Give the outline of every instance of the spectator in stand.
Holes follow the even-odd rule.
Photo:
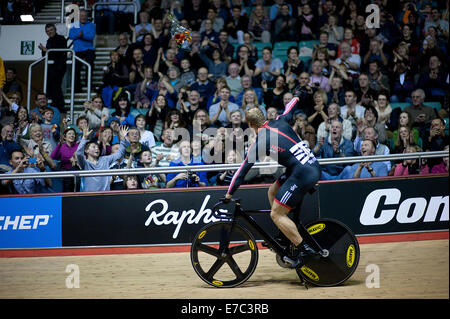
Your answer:
[[[365,162],[356,163],[350,166],[345,167],[344,169],[337,178],[338,179],[366,178],[385,176],[389,176],[388,175],[389,170],[385,163],[380,161],[376,162],[365,161]],[[369,139],[365,139],[361,144],[361,156],[370,156],[375,155],[376,147],[376,141]]]
[[[245,75],[249,76],[253,76],[256,66],[255,67],[255,62],[254,60],[250,58],[250,47],[245,44],[237,48],[237,58],[232,60],[231,63],[237,63],[239,66],[239,74],[241,77]]]
[[[265,117],[267,116],[267,112],[264,106],[263,106],[259,104],[257,95],[254,89],[250,88],[248,88],[243,91],[243,96],[241,104],[240,103],[241,116],[244,122],[246,122],[245,117],[245,112],[252,108],[259,108],[263,113]],[[232,114],[231,112],[230,115]]]
[[[280,114],[285,110],[285,106],[283,102],[283,98],[284,94],[288,92],[286,86],[286,77],[282,74],[276,75],[275,84],[273,89],[269,89],[269,85],[267,81],[263,80],[261,82],[261,86],[263,90],[263,100],[265,105],[275,107]]]
[[[222,171],[217,175],[216,184],[220,186],[230,185],[231,182],[235,172],[235,170],[225,170],[227,171]],[[241,163],[242,159],[239,153],[232,149],[227,152],[226,157],[226,164],[230,164]]]
[[[217,44],[219,41],[219,36],[220,28],[217,32],[213,27],[213,23],[211,19],[207,19],[202,22],[202,26],[200,29],[201,34],[202,42],[206,42],[206,44],[209,44],[209,42]]]
[[[379,62],[376,60],[372,60],[374,61],[369,61],[368,72],[367,77],[368,75],[369,83],[369,88],[377,92],[381,90],[389,91],[390,87],[389,77],[381,72]]]
[[[287,3],[282,3],[279,10],[279,13],[273,22],[273,27],[272,40],[275,42],[287,41],[291,41],[297,39],[298,35],[297,31],[294,27],[296,24],[296,19],[292,15],[292,11],[290,7]]]
[[[324,89],[327,93],[330,89],[329,81],[328,77],[324,76],[323,71],[323,65],[321,61],[317,60],[316,60],[312,63],[311,70],[310,82],[309,85],[313,86],[317,89]]]
[[[265,81],[269,87],[274,87],[275,83],[276,77],[281,74],[281,70],[283,66],[281,60],[277,58],[273,58],[272,51],[271,47],[264,47],[262,51],[262,58],[257,61],[255,65],[256,67],[254,74],[254,76],[260,79],[259,84],[261,81]]]
[[[304,3],[302,6],[298,5],[298,16],[296,20],[295,30],[300,30],[300,34],[297,35],[296,39],[299,41],[304,41],[315,40],[316,36],[315,37],[316,23],[316,18],[311,8],[311,7],[308,3]]]
[[[118,51],[121,62],[124,63],[128,69],[131,65],[133,57],[133,52],[136,47],[138,47],[138,43],[134,40],[133,39],[131,45],[129,42],[129,37],[128,33],[121,33],[118,37],[118,41],[119,45],[113,50],[117,52]]]
[[[328,106],[327,113],[329,118],[323,121],[319,126],[317,130],[317,137],[318,139],[322,138],[326,138],[330,133],[331,125],[333,121],[338,121],[342,123],[342,136],[347,140],[352,140],[352,125],[350,121],[341,117],[340,112],[340,108],[338,104],[333,103]]]
[[[41,123],[41,125],[43,133],[43,140],[51,145],[51,146],[52,151],[57,144],[60,139],[60,129],[59,125],[51,123],[54,115],[53,110],[49,108],[48,108],[44,111],[43,116],[43,123]]]
[[[0,90],[3,90],[3,88],[5,84],[6,81],[5,66],[3,61],[0,56]]]
[[[190,86],[191,84],[195,82],[196,76],[196,71],[191,69],[191,63],[189,59],[189,58],[184,57],[180,62],[180,67],[181,71],[180,78],[184,86],[185,85]]]
[[[169,29],[165,28],[164,27],[164,22],[161,16],[156,16],[152,21],[152,34],[154,38],[154,43],[158,48],[162,48],[166,49],[168,46],[169,41],[171,37],[170,36]]]
[[[169,166],[170,162],[176,160],[179,156],[178,145],[173,143],[175,136],[174,138],[174,133],[173,129],[168,128],[163,131],[162,137],[161,135],[162,142],[157,142],[156,146],[152,147],[152,161],[158,163],[160,167],[165,167]]]
[[[159,48],[158,47],[155,43],[154,37],[152,33],[147,33],[143,35],[142,41],[139,42],[139,46],[142,50],[143,56],[143,61],[144,65],[151,65],[156,67],[156,63],[158,59],[158,52]],[[162,67],[161,70],[163,70]]]
[[[391,141],[391,145],[390,149],[392,150],[392,153],[400,154],[405,152],[406,148],[412,146],[416,145],[420,147],[422,146],[417,144],[414,141],[414,135],[410,127],[406,126],[400,126],[396,132],[397,133],[394,140],[393,138]],[[422,142],[420,138],[420,143],[418,144],[422,144]]]
[[[167,116],[171,109],[168,105],[168,102],[164,95],[159,94],[152,102],[149,110],[146,115],[147,122],[151,131],[152,131],[156,139],[159,141],[161,140],[164,127],[164,123]]]
[[[337,45],[334,44],[329,42],[329,37],[328,32],[324,31],[319,33],[319,43],[317,44],[313,44],[314,50],[316,50],[320,48],[324,48],[328,50],[328,54],[330,58],[335,58],[337,53]]]
[[[175,108],[176,104],[177,97],[177,93],[170,83],[168,76],[164,75],[160,72],[159,75],[158,87],[156,91],[151,90],[146,92],[150,98],[150,103],[154,103],[152,102],[155,101],[158,96],[163,95],[166,100],[168,107],[173,108]]]
[[[327,110],[328,106],[327,96],[325,90],[320,89],[315,92],[313,96],[314,102],[313,108],[307,108],[305,113],[308,117],[308,123],[313,126],[316,131],[321,123],[328,120]]]
[[[242,77],[241,75],[241,80],[242,92],[241,92],[236,96],[235,103],[239,105],[242,105],[243,101],[243,97],[245,92],[247,89],[251,89],[256,93],[257,99],[258,104],[262,105],[263,99],[263,91],[261,88],[257,88],[253,87],[252,82],[252,77],[248,75],[243,75]]]
[[[436,118],[436,112],[434,108],[429,106],[424,105],[425,97],[425,92],[421,89],[417,89],[411,93],[412,100],[412,104],[403,109],[408,112],[413,122],[413,126],[418,128],[421,137],[424,140],[426,125],[426,123]]]
[[[126,147],[128,143],[126,136],[128,132],[128,129],[122,126],[120,130],[120,146],[117,152],[107,156],[100,156],[100,150],[98,144],[92,141],[88,141],[88,137],[93,132],[86,128],[84,129],[82,138],[76,152],[78,163],[81,169],[86,170],[107,170],[110,168],[111,164],[118,160],[124,156]],[[110,190],[110,176],[90,176],[88,177],[84,177],[84,187],[83,191],[105,191]]]
[[[110,122],[112,119],[116,119],[120,121],[120,125],[125,125],[129,127],[135,126],[134,125],[134,117],[131,112],[131,104],[126,93],[122,93],[117,99],[115,103],[115,112],[111,113]]]
[[[102,96],[106,101],[104,101],[105,106],[111,108],[114,94],[121,88],[128,86],[130,84],[129,79],[129,70],[124,61],[124,59],[120,59],[120,54],[116,51],[110,51],[110,63],[104,68],[103,79],[103,86],[101,90]]]
[[[223,28],[225,23],[223,18],[219,16],[218,17],[218,12],[216,7],[214,5],[210,5],[208,8],[207,15],[207,19],[203,20],[199,31],[202,33],[203,32],[209,28],[209,26],[207,26],[208,21],[208,19],[211,24],[211,28],[217,35],[217,37],[219,33]],[[210,37],[211,41],[215,41],[211,39]]]
[[[47,95],[42,92],[40,92],[36,94],[35,98],[35,102],[36,106],[35,108],[31,110],[30,115],[31,120],[37,122],[42,122],[43,120],[43,113],[46,108],[50,108],[54,111],[54,115],[52,120],[52,124],[56,124],[59,125],[61,121],[61,116],[59,110],[48,103]]]
[[[166,179],[166,175],[162,173],[152,173],[148,174],[138,174],[138,180],[140,185],[142,189],[146,189],[165,188]],[[137,168],[153,168],[159,166],[159,161],[157,160],[154,162],[152,159],[152,154],[151,150],[141,152],[140,158],[138,164]]]
[[[190,27],[195,31],[199,31],[200,28],[203,20],[204,20],[208,17],[207,16],[205,8],[202,8],[202,1],[200,0],[192,0],[188,2],[185,2],[184,9],[184,17],[188,22]]]
[[[128,135],[127,135],[129,143],[128,147],[127,145],[126,151],[124,157],[129,159],[127,160],[130,161],[134,161],[133,166],[134,167],[138,166],[137,165],[137,161],[139,160],[140,154],[144,151],[149,150],[149,148],[145,145],[141,143],[140,142],[140,138],[141,138],[139,129],[135,127],[133,127],[128,130]],[[131,159],[131,155],[133,155],[132,157]]]
[[[222,59],[220,50],[217,48],[210,49],[207,44],[207,40],[204,40],[200,51],[200,56],[203,61],[207,67],[209,72],[208,77],[213,81],[215,81],[226,74],[227,65]],[[209,50],[211,53],[211,59],[208,55]]]
[[[199,102],[200,96],[198,92],[194,90],[190,90],[189,92],[181,93],[181,97],[179,97],[179,100],[177,105],[177,109],[179,109],[183,117],[187,123],[192,123],[193,118],[196,111],[200,109],[200,106]]]
[[[329,81],[330,85],[330,91],[328,91],[327,95],[328,103],[335,103],[338,105],[345,105],[345,91],[343,87],[343,81],[341,77],[334,74],[334,68],[331,73]]]
[[[227,85],[230,89],[230,94],[235,98],[236,98],[238,94],[242,92],[241,79],[239,75],[240,69],[239,65],[236,63],[230,63],[228,67],[228,76],[226,76],[226,79]]]
[[[215,84],[216,88],[216,89],[213,96],[210,96],[206,106],[206,110],[208,111],[212,104],[216,104],[216,103],[220,102],[220,93],[221,89],[225,86],[227,86],[227,82],[225,78],[223,77],[219,78],[218,78]],[[229,100],[229,101],[234,103],[235,101],[234,97],[231,94]]]
[[[411,102],[410,96],[414,88],[414,82],[413,73],[409,67],[401,60],[396,61],[393,70],[394,74],[391,83],[391,103],[404,102]]]
[[[351,141],[343,136],[343,124],[338,120],[333,120],[330,125],[329,134],[325,137],[318,137],[317,145],[312,149],[317,158],[331,158],[350,157],[356,155],[353,149],[353,145]],[[346,165],[338,164],[323,165],[321,179],[324,180],[329,180],[336,179],[345,167]]]
[[[191,121],[192,125],[188,127],[189,132],[192,140],[200,140],[203,146],[209,141],[209,136],[205,133],[207,129],[211,127],[210,124],[209,116],[206,110],[202,109],[198,109],[194,114],[192,122]]]
[[[329,37],[328,38],[328,42],[337,45],[343,40],[344,33],[344,29],[343,27],[339,25],[339,21],[337,17],[334,15],[330,15],[329,14],[327,23],[324,24],[320,29],[321,32],[327,32]],[[356,54],[360,54],[358,53],[353,53]],[[338,52],[338,56],[339,58],[339,54]],[[345,41],[347,42],[347,40],[344,40]]]
[[[15,68],[11,67],[6,67],[5,77],[4,81],[3,92],[6,94],[10,92],[19,92],[23,97],[23,92],[22,87],[18,81],[17,80],[17,72]]]
[[[112,146],[113,132],[112,128],[107,126],[108,127],[102,127],[100,131],[98,132],[97,137],[97,142],[99,146],[100,150],[100,156],[109,155],[112,153]]]
[[[197,77],[197,81],[192,84],[191,83],[190,90],[194,90],[198,92],[200,95],[200,105],[202,108],[206,108],[207,102],[212,95],[214,95],[215,89],[215,87],[214,83],[208,80],[208,69],[204,67],[203,67],[198,70]]]
[[[58,170],[61,171],[70,171],[79,169],[75,153],[78,147],[77,138],[77,134],[74,128],[67,128],[63,133],[60,141],[53,150],[50,156],[55,161],[59,161]],[[75,189],[75,183],[73,177],[64,177],[62,180],[63,192],[72,192],[79,191],[79,183],[77,183],[77,189]]]
[[[361,60],[361,56],[356,54],[352,54],[350,45],[346,42],[342,42],[340,46],[341,52],[341,56],[335,60],[335,64],[339,65],[341,64],[345,66],[348,76],[356,79],[360,72]]]
[[[438,8],[434,7],[431,11],[431,18],[426,21],[424,26],[424,30],[428,30],[431,26],[435,27],[438,33],[436,38],[446,41],[448,41],[449,35],[449,23],[448,18],[446,19],[441,19],[441,13]],[[448,13],[448,6],[447,8],[447,15]]]
[[[7,171],[11,168],[10,157],[11,153],[15,150],[21,150],[21,146],[14,141],[14,130],[13,125],[5,125],[1,130],[0,153],[0,170],[2,173]]]
[[[448,174],[449,172],[449,158],[448,156],[442,158],[442,162],[433,166],[431,170],[431,173],[434,174],[443,174],[441,173]],[[449,152],[449,144],[445,145],[443,150]]]
[[[269,18],[265,14],[263,5],[256,5],[252,11],[249,20],[248,31],[252,33],[255,39],[264,43],[269,43],[271,40],[271,22]]]
[[[286,76],[288,83],[290,80],[290,78],[294,79],[298,78],[303,71],[305,71],[305,65],[302,60],[299,59],[299,52],[298,47],[294,46],[292,46],[287,49],[287,60],[284,62],[283,67],[284,75]]]
[[[378,123],[381,123],[385,128],[389,129],[389,126],[388,126],[392,112],[392,109],[389,103],[389,96],[388,92],[384,91],[380,91],[377,96],[377,97],[374,101],[374,105],[376,110],[378,114]]]
[[[208,185],[208,181],[206,176],[206,172],[192,172],[187,168],[187,173],[171,173],[167,174],[167,188],[178,187],[203,187]],[[174,161],[170,162],[170,167],[187,166],[204,165],[203,161],[198,162],[192,157],[192,153],[191,146],[189,141],[184,140],[179,143],[179,151],[180,155],[178,159]]]
[[[66,69],[67,52],[50,52],[48,58],[54,62],[48,65],[47,76],[47,89],[48,97],[52,100],[52,104],[62,112],[63,112],[65,103],[61,85]],[[38,47],[42,52],[42,56],[46,55],[48,49],[67,49],[67,41],[64,36],[57,34],[55,24],[46,24],[45,29],[48,39],[45,46],[40,43]]]
[[[11,169],[5,174],[27,173],[31,173],[44,172],[45,170],[44,161],[39,158],[32,162],[30,160],[21,150],[13,150],[10,155],[10,161]],[[24,179],[2,180],[1,182],[3,186],[8,187],[10,194],[33,194],[41,192],[43,188],[51,186],[51,179],[33,179]]]
[[[157,91],[158,85],[154,78],[153,71],[153,67],[150,65],[144,65],[144,77],[142,81],[137,84],[136,89],[134,96],[135,105],[138,110],[142,108],[147,109],[150,107],[150,100],[147,95],[149,91]]]
[[[187,124],[184,120],[182,116],[180,111],[176,109],[171,109],[173,110],[170,110],[166,117],[164,124],[164,128],[171,128],[175,130],[178,129],[185,129],[187,128]]]
[[[151,33],[152,29],[152,27],[150,23],[149,22],[149,16],[148,12],[144,11],[140,11],[142,12],[139,12],[139,23],[134,26],[130,25],[129,26],[129,27],[132,32],[132,42],[140,42],[142,41],[145,34],[150,33]]]
[[[209,115],[211,123],[217,127],[226,127],[230,122],[230,113],[235,110],[239,110],[239,106],[237,104],[229,102],[229,98],[231,91],[228,86],[224,86],[220,91],[220,102],[212,105],[209,110]]]
[[[343,38],[342,42],[346,42],[350,45],[352,54],[356,54],[359,55],[360,53],[360,44],[356,38],[354,36],[353,29],[349,27],[346,27],[343,32]],[[341,53],[340,49],[340,45],[338,48],[337,56],[340,57]]]
[[[140,48],[135,48],[133,51],[132,61],[129,70],[129,83],[130,83],[126,88],[127,90],[131,92],[135,92],[137,84],[143,80],[145,76],[144,73],[144,63],[143,56],[144,58],[143,50]]]
[[[73,40],[73,49],[75,52],[76,56],[82,59],[90,64],[91,68],[91,75],[93,74],[94,68],[95,54],[94,41],[96,34],[96,27],[94,23],[88,21],[88,12],[84,9],[80,9],[79,16],[79,20],[72,24],[72,26],[69,30],[69,39]],[[81,63],[77,61],[75,68],[75,92],[82,92],[81,75]]]
[[[105,121],[108,121],[110,116],[110,112],[108,108],[104,104],[103,99],[100,95],[96,95],[90,101],[86,101],[83,106],[84,106],[84,110],[81,115],[86,117],[89,122],[89,128],[95,132],[96,132],[100,129],[102,118],[105,118]]]
[[[420,166],[419,162],[415,157],[410,159],[405,159],[400,163],[396,164],[394,169],[393,176],[406,176],[422,174],[428,174],[428,166]],[[406,146],[402,153],[419,153],[423,150],[417,145],[413,145]]]
[[[358,82],[359,86],[355,93],[356,93],[357,97],[357,104],[367,108],[368,106],[373,104],[373,103],[376,98],[377,92],[370,87],[369,82],[369,78],[367,74],[368,73],[361,73],[358,78]]]
[[[135,127],[139,130],[140,134],[140,138],[139,142],[143,145],[150,149],[152,147],[156,145],[155,139],[153,133],[150,131],[146,129],[147,125],[146,118],[146,116],[142,114],[138,114],[135,119]]]
[[[227,32],[229,37],[229,41],[232,43],[237,43],[242,44],[244,43],[243,36],[244,32],[248,30],[249,19],[246,14],[242,14],[242,9],[241,5],[233,5],[231,8],[231,14],[225,22],[224,28]]]
[[[133,160],[133,156],[130,156],[130,158],[125,158],[125,156],[122,156],[118,159],[109,165],[109,169],[126,169],[135,168],[135,163]],[[124,182],[126,179],[126,175],[112,175],[110,181],[110,190],[125,190]],[[118,154],[121,145],[118,143],[112,145],[111,154]]]
[[[353,131],[353,136],[355,136],[356,130],[356,121],[364,117],[365,108],[360,105],[358,105],[356,100],[357,98],[355,92],[352,90],[347,90],[345,93],[345,99],[346,105],[341,106],[341,114],[344,119],[348,119],[352,123]]]
[[[424,137],[423,142],[423,147],[424,151],[441,151],[445,149],[445,146],[449,146],[449,136],[445,132],[445,123],[443,119],[439,118],[434,118],[431,122],[429,130]],[[442,158],[431,158],[427,160],[427,164],[431,172],[434,167],[442,162]]]
[[[389,147],[384,144],[380,143],[379,138],[379,134],[378,130],[374,127],[368,125],[366,119],[362,119],[358,121],[358,133],[357,137],[353,140],[354,150],[356,154],[362,154],[362,145],[363,141],[368,139],[374,141],[376,144],[375,155],[389,155],[390,151]],[[391,168],[391,161],[384,161],[384,162],[389,172]]]
[[[430,56],[428,67],[429,65],[428,72],[422,72],[419,77],[417,87],[423,89],[428,97],[429,97],[428,101],[437,101],[442,103],[440,104],[444,104],[444,100],[446,93],[448,89],[448,83],[446,83],[448,76],[448,72],[445,71],[442,66],[438,56]]]

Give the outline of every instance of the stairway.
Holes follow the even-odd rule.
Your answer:
[[[51,0],[45,5],[41,12],[37,13],[35,17],[34,18],[36,24],[43,24],[52,23],[57,24],[55,23],[60,23],[61,17],[61,11],[62,1],[60,0]]]
[[[118,46],[117,35],[97,35],[95,40],[96,56],[93,73],[91,93],[91,97],[95,95],[98,88],[102,86],[103,73],[103,69],[108,63],[110,59],[109,56],[110,51],[115,49]],[[57,24],[61,23],[61,12],[62,0],[50,0],[39,13],[36,14],[34,23],[39,24],[53,23]],[[83,105],[86,100],[88,100],[87,87],[84,86],[81,93],[74,93],[74,119],[75,121],[84,109]],[[67,112],[68,114],[70,111],[70,87],[64,94]],[[85,72],[81,72],[81,79],[83,83],[87,83]],[[70,83],[70,65],[68,65],[68,71],[65,77],[69,76],[66,80]],[[69,0],[65,1],[65,6],[69,5],[72,1]]]
[[[90,80],[92,81],[91,88],[91,97],[95,95],[98,88],[102,87],[103,81],[103,70],[105,66],[109,63],[110,59],[109,57],[110,51],[114,50],[118,45],[117,39],[118,35],[97,35],[95,40],[96,58],[94,63],[93,78]],[[81,93],[75,93],[74,98],[74,119],[75,121],[83,110],[84,110],[83,106],[84,102],[88,100],[88,95],[87,88],[88,87],[84,86]],[[67,91],[64,96],[68,111],[69,111],[70,101],[70,90]],[[87,83],[86,76],[85,72],[82,72],[81,77],[83,83]]]

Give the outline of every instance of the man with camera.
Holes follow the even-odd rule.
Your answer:
[[[166,186],[167,188],[180,187],[201,187],[208,186],[208,182],[206,172],[193,172],[189,169],[186,169],[186,172],[176,173],[171,173],[167,174],[167,181]],[[179,143],[179,148],[180,156],[177,160],[170,162],[170,167],[200,165],[204,165],[203,160],[199,160],[193,157],[192,156],[192,151],[190,141],[184,140]]]
[[[27,173],[31,173],[44,172],[45,170],[44,160],[40,157],[34,158],[27,158],[21,150],[15,150],[11,152],[10,157],[11,170],[5,174]],[[2,180],[2,185],[8,187],[11,194],[30,194],[39,193],[42,187],[51,187],[51,180],[49,179],[27,178],[29,179],[24,179]]]

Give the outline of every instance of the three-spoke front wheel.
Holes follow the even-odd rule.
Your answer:
[[[211,285],[217,287],[234,287],[243,283],[251,277],[257,265],[258,259],[258,249],[253,235],[245,228],[235,222],[222,221],[206,225],[196,234],[191,247],[191,261],[194,269],[202,280]]]

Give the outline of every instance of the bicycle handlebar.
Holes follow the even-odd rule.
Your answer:
[[[240,204],[241,199],[236,199],[230,198],[232,199],[227,199],[224,197],[222,198],[220,198],[218,203],[215,204],[213,208],[213,213],[215,217],[220,218],[228,218],[232,217],[233,214],[234,216],[234,211],[230,213],[228,210],[220,210],[219,207],[224,204],[227,204],[231,202],[236,204]]]

